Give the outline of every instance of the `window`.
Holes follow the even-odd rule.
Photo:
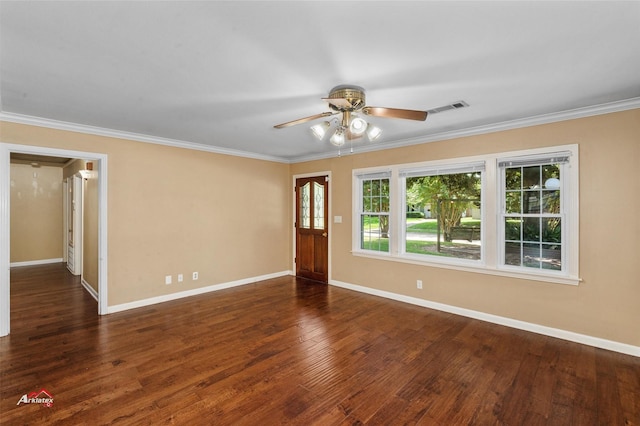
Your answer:
[[[360,200],[358,216],[359,218],[359,249],[376,251],[381,252],[389,252],[389,219],[390,197],[390,174],[383,171],[382,173],[359,175],[359,186]]]
[[[481,212],[482,174],[484,170],[484,161],[466,164],[442,165],[435,167],[401,170],[399,174],[402,180],[405,196],[404,202],[407,207],[403,223],[403,249],[406,254],[424,256],[437,256],[478,261],[481,260],[482,246],[481,248],[482,223]]]
[[[567,145],[557,147],[417,163],[386,166],[382,169],[353,170],[354,203],[352,254],[360,256],[379,257],[388,260],[483,273],[569,284],[578,284],[578,251],[579,243],[578,204],[578,145]]]
[[[563,184],[565,180],[563,169],[569,162],[569,153],[560,153],[553,156],[535,157],[525,157],[505,160],[501,160],[498,165],[501,170],[501,190],[502,194],[501,216],[503,248],[502,253],[502,264],[508,266],[559,271],[563,271],[563,225],[566,214],[566,207],[563,201]]]

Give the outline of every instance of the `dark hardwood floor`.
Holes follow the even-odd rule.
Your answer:
[[[290,277],[285,277],[98,318],[96,303],[61,264],[12,269],[11,274],[11,334],[0,339],[0,422],[5,425],[54,424],[87,425],[112,424],[279,425],[423,424],[428,425],[640,425],[640,358],[628,356]],[[34,403],[17,405],[22,395],[46,389],[55,399],[52,407]]]

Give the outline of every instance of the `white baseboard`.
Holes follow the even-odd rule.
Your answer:
[[[244,285],[279,277],[291,275],[293,271],[283,271],[275,273],[253,277],[230,282],[212,285],[184,291],[169,294],[116,305],[108,306],[107,311],[108,314],[119,312],[127,310],[151,305],[179,299],[192,296],[211,292]]]
[[[638,357],[640,357],[640,347],[555,328],[540,325],[463,308],[380,290],[334,280],[330,280],[329,284],[351,290],[411,304],[467,317],[505,326],[587,345],[613,351]]]
[[[99,297],[97,291],[88,283],[83,279],[81,279],[81,283],[82,285],[89,294],[97,301],[99,300]]]
[[[34,266],[39,265],[50,264],[55,263],[59,263],[63,262],[63,258],[56,258],[52,259],[47,259],[28,261],[16,262],[12,262],[10,263],[10,267]]]

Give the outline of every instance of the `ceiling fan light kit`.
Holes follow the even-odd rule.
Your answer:
[[[373,141],[380,137],[382,130],[378,127],[357,116],[356,117],[345,115],[345,117],[349,117],[348,121],[338,122],[337,117],[330,121],[325,121],[310,127],[310,131],[318,140],[322,141],[327,134],[331,132],[331,128],[332,122],[336,124],[332,136],[328,139],[334,146],[343,146],[346,140],[352,141],[361,138],[366,134],[369,141]]]
[[[317,139],[322,140],[327,132],[330,126],[330,122],[329,121],[325,121],[321,123],[311,126],[310,129],[312,133]]]
[[[362,135],[366,130],[368,125],[368,123],[363,119],[359,117],[354,117],[351,121],[349,125],[349,129],[351,133],[352,134],[358,136]]]
[[[330,133],[331,125],[335,122],[335,130],[329,139],[330,143],[338,147],[343,146],[347,140],[351,141],[361,138],[366,134],[369,141],[373,141],[379,139],[382,133],[381,129],[362,118],[359,114],[376,117],[403,119],[419,121],[425,121],[429,113],[435,113],[450,109],[455,109],[469,106],[463,100],[452,105],[425,111],[380,107],[374,107],[366,106],[366,101],[364,89],[358,86],[346,85],[341,85],[333,88],[330,92],[328,98],[321,98],[327,102],[332,111],[326,112],[276,125],[274,127],[279,129],[335,115],[342,114],[340,119],[335,117],[310,127],[312,134],[319,140],[323,140],[327,133]]]
[[[376,126],[369,124],[366,131],[368,137],[370,141],[373,141],[379,138],[382,132],[382,130]]]
[[[330,143],[337,147],[342,147],[345,143],[345,133],[342,127],[338,127],[335,132],[331,137],[330,139]]]

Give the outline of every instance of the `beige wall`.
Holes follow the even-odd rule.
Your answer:
[[[624,343],[640,346],[636,324],[640,323],[638,269],[640,230],[636,217],[640,209],[640,180],[635,170],[640,161],[640,109],[489,134],[297,164],[288,165],[3,122],[0,142],[43,146],[108,154],[109,170],[108,194],[109,286],[109,306],[198,287],[291,269],[291,175],[328,170],[332,171],[332,214],[343,216],[342,224],[332,224],[331,247],[332,279]],[[580,275],[584,281],[577,286],[540,282],[356,257],[351,255],[351,170],[358,168],[576,143],[580,148]],[[191,271],[200,271],[200,281],[190,281]],[[164,285],[164,275],[174,275],[173,285]],[[185,274],[185,283],[174,283],[177,273]],[[424,290],[415,288],[416,279],[423,279]]]
[[[10,262],[21,262],[56,259],[63,258],[63,199],[62,172],[61,168],[44,166],[36,167],[26,164],[10,164],[11,179],[10,190]]]
[[[217,154],[4,122],[0,128],[0,142],[39,146],[108,154],[108,302],[110,306],[191,289],[290,270],[290,250],[289,165]],[[165,286],[164,275],[172,275],[174,283]],[[176,275],[183,273],[186,281],[177,284]],[[192,281],[190,274],[199,271],[199,281]]]
[[[422,144],[409,147],[352,155],[291,165],[291,175],[328,170],[332,171],[331,214],[343,216],[342,224],[332,224],[332,279],[344,282],[437,302],[628,344],[640,346],[640,334],[637,326],[640,322],[640,282],[638,264],[640,257],[640,222],[637,218],[640,213],[640,178],[637,169],[640,162],[640,109],[624,112],[470,137]],[[578,286],[557,284],[466,272],[351,256],[352,183],[351,169],[475,155],[566,144],[578,144],[580,160],[580,275],[583,280]],[[416,289],[416,279],[424,280],[423,290]]]

